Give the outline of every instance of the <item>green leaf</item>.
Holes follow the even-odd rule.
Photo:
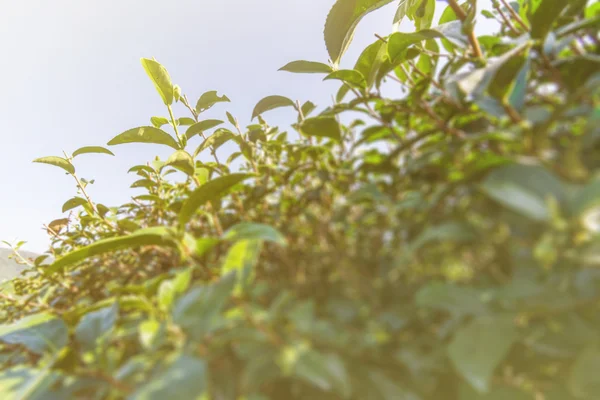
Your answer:
[[[219,102],[230,102],[230,99],[224,95],[220,97],[218,96],[217,91],[208,91],[201,95],[201,96],[197,102],[195,110],[198,114],[203,112],[209,109]]]
[[[586,6],[584,17],[585,15],[585,19],[589,20],[589,19],[597,17],[600,15],[600,3],[598,2],[591,1],[587,7]]]
[[[36,159],[32,162],[39,163],[43,163],[53,165],[61,168],[71,174],[75,174],[75,169],[73,165],[66,159],[61,157],[53,156],[47,156],[49,157],[44,157]]]
[[[229,299],[236,281],[234,273],[221,278],[218,282],[208,285],[193,288],[189,291],[177,301],[173,309],[173,322],[178,325],[194,339],[199,340],[214,327],[222,310],[225,306]]]
[[[52,265],[47,268],[46,274],[50,274],[58,272],[69,266],[82,261],[88,258],[117,251],[122,249],[131,248],[147,245],[153,245],[177,248],[177,245],[173,238],[173,233],[171,229],[166,227],[153,227],[141,229],[129,235],[99,240],[87,246],[79,248],[69,253],[55,261]]]
[[[538,7],[535,10],[530,16],[529,19],[531,26],[531,30],[530,34],[533,39],[544,39],[551,29],[554,23],[558,18],[562,12],[570,3],[563,0],[541,0]]]
[[[436,0],[422,0],[420,4],[414,10],[413,16],[414,14],[415,29],[420,30],[425,29],[430,27],[434,17]]]
[[[325,137],[333,139],[341,143],[341,129],[339,124],[334,117],[315,117],[313,118],[309,118],[304,121],[300,127],[301,133],[308,136]]]
[[[63,213],[79,206],[83,206],[89,203],[84,199],[80,197],[73,197],[65,202],[62,207],[62,211]]]
[[[496,169],[490,173],[480,187],[487,195],[506,207],[536,221],[547,221],[550,217],[550,212],[546,203],[546,197],[554,197],[560,203],[566,202],[566,193],[562,183],[544,168],[532,165],[510,164]]]
[[[144,195],[135,196],[134,198],[135,200],[144,201],[149,201],[156,202],[161,200],[160,196],[148,194],[142,194]]]
[[[146,350],[155,350],[157,345],[160,341],[160,335],[164,332],[163,325],[159,322],[155,320],[151,319],[142,322],[138,327],[139,338],[140,342]]]
[[[387,46],[385,42],[381,40],[377,40],[377,41],[368,46],[360,55],[354,67],[354,70],[360,72],[366,80],[366,86],[370,88],[374,84],[377,74],[387,55]]]
[[[302,353],[294,365],[294,375],[311,385],[325,391],[336,391],[343,398],[349,398],[352,392],[351,382],[345,365],[342,359],[338,356],[332,353],[323,354],[309,350]]]
[[[234,273],[237,279],[235,291],[237,294],[241,294],[244,288],[254,280],[254,269],[261,251],[263,241],[258,239],[241,239],[234,243],[230,248],[221,269],[222,276],[230,273]]]
[[[243,222],[235,225],[227,230],[223,235],[223,239],[233,241],[244,240],[248,239],[269,241],[283,246],[287,245],[287,239],[277,230],[269,225],[259,223]]]
[[[220,241],[216,238],[207,237],[205,238],[200,238],[196,240],[195,247],[195,254],[196,256],[200,257],[204,255],[209,251],[215,247]]]
[[[196,121],[192,118],[186,117],[182,117],[177,119],[177,124],[180,126],[190,126],[196,123]]]
[[[280,68],[279,71],[285,71],[295,73],[329,73],[333,70],[329,65],[322,63],[318,62],[306,61],[301,60],[291,62]]]
[[[166,68],[156,61],[151,59],[142,58],[141,61],[143,67],[147,74],[150,78],[163,101],[165,105],[172,105],[174,98],[174,88]]]
[[[470,386],[467,384],[461,384],[459,391],[459,400],[533,400],[532,396],[525,391],[514,388],[501,386],[492,388],[489,393],[483,394],[476,391]],[[569,400],[565,398],[561,398],[561,400]],[[544,400],[551,400],[547,398]]]
[[[421,288],[418,292],[415,299],[417,306],[422,307],[446,311],[456,315],[482,315],[487,313],[488,309],[484,301],[484,293],[474,288],[458,286],[450,283],[433,282]]]
[[[597,178],[592,180],[575,193],[569,200],[568,203],[570,214],[574,216],[580,216],[591,209],[599,205],[600,205],[600,179]]]
[[[190,284],[192,275],[191,276],[192,270],[188,268],[181,272],[180,272],[172,279],[164,281],[160,284],[157,296],[159,308],[164,311],[170,310],[173,301],[187,290]]]
[[[157,186],[157,183],[149,179],[141,179],[136,181],[129,187],[134,188],[151,188]]]
[[[153,376],[134,393],[130,397],[131,400],[153,400],[176,399],[195,399],[204,393],[207,387],[207,375],[208,371],[205,361],[188,355],[180,355],[175,361],[171,363],[165,371],[158,373]]]
[[[513,72],[518,73],[520,66],[510,63],[514,58],[529,50],[531,46],[531,42],[524,42],[504,54],[489,64],[484,68],[477,69],[469,73],[456,76],[452,81],[456,81],[459,87],[467,97],[473,98],[477,98],[485,93],[505,64],[507,64],[508,72]]]
[[[141,127],[135,128],[126,131],[118,135],[108,142],[108,145],[116,145],[130,143],[146,143],[163,144],[178,150],[179,146],[176,140],[166,132],[157,128],[149,126],[145,126]]]
[[[282,107],[288,107],[290,106],[295,108],[296,104],[290,99],[284,96],[272,95],[264,98],[257,103],[253,111],[252,115],[252,119],[258,116],[267,111]]]
[[[47,313],[38,313],[23,318],[11,324],[0,325],[0,341],[11,344],[16,344],[23,345],[32,352],[40,355],[48,351],[56,352],[68,344],[68,330],[66,325],[63,320]]]
[[[112,306],[99,309],[85,314],[75,329],[75,337],[80,344],[87,350],[93,350],[96,348],[97,342],[113,330],[118,317],[118,304],[116,301]]]
[[[316,108],[316,105],[313,103],[309,101],[307,101],[301,106],[301,110],[304,117],[308,117],[312,111]]]
[[[228,112],[226,112],[226,114],[227,118],[230,123],[231,124],[235,126],[237,125],[236,121],[232,114]]]
[[[568,379],[568,385],[571,393],[580,399],[594,399],[600,397],[600,384],[598,380],[598,372],[600,368],[600,347],[596,344],[590,344],[579,354],[571,368],[570,375]]]
[[[216,150],[222,145],[231,139],[236,138],[236,135],[232,132],[226,129],[218,129],[211,135],[204,140],[198,147],[195,151],[193,157],[195,158],[203,151],[208,148],[211,148],[212,150]]]
[[[80,148],[74,152],[73,152],[72,156],[75,157],[78,155],[83,154],[93,153],[102,154],[108,154],[114,156],[114,154],[109,150],[103,147],[99,146],[86,146],[88,147],[84,147]]]
[[[525,107],[525,103],[527,92],[527,87],[528,79],[530,72],[531,65],[531,61],[529,57],[526,57],[522,67],[513,82],[509,85],[509,89],[507,91],[508,99],[508,103],[516,110],[523,110]]]
[[[459,21],[444,24],[432,29],[424,29],[417,32],[411,33],[396,32],[390,36],[387,46],[388,55],[393,64],[396,65],[406,60],[407,55],[406,50],[411,46],[421,42],[424,40],[429,40],[439,38],[446,38],[447,36],[461,43],[467,39],[460,31],[461,26]]]
[[[417,2],[422,0],[400,0],[393,22],[397,26],[401,23],[404,18],[408,14],[408,10],[414,6]]]
[[[448,355],[456,369],[474,389],[482,393],[488,392],[490,381],[496,368],[503,360],[518,337],[513,321],[510,317],[482,317],[471,322],[457,332],[448,347]]]
[[[207,130],[215,127],[223,123],[224,121],[213,119],[206,120],[200,121],[190,126],[185,133],[188,140],[197,134],[201,134],[203,132]]]
[[[327,49],[330,57],[334,65],[338,65],[343,54],[344,54],[352,40],[356,27],[362,18],[369,13],[389,3],[394,0],[337,0],[331,9],[327,17],[324,31],[324,35]]]
[[[169,124],[169,120],[167,118],[163,117],[159,117],[153,116],[155,117],[151,117],[151,122],[153,126],[157,128],[161,128],[162,126],[167,125]]]
[[[524,96],[526,91],[526,79],[528,72],[529,58],[527,50],[517,55],[516,55],[502,65],[497,71],[488,88],[489,94],[502,103],[509,103],[509,97],[516,86],[518,96]],[[517,87],[517,77],[521,76],[521,83],[522,87]],[[524,99],[515,99],[517,103],[524,102]]]
[[[219,177],[208,182],[198,188],[190,194],[189,198],[185,201],[179,214],[179,222],[180,226],[184,226],[192,217],[200,206],[210,201],[216,200],[223,196],[226,192],[228,190],[242,181],[254,176],[253,174],[236,173]]]
[[[170,166],[179,170],[185,173],[190,176],[193,176],[195,172],[195,164],[194,160],[191,155],[184,150],[178,150],[171,155],[167,160],[163,168],[167,166]]]
[[[4,400],[34,400],[57,399],[59,398],[52,392],[52,388],[61,376],[48,369],[41,370],[22,366],[17,366],[3,370],[0,374],[0,397]]]
[[[133,167],[131,167],[128,171],[128,173],[135,172],[145,171],[146,172],[151,173],[151,174],[156,172],[154,169],[146,165],[137,165]]]
[[[323,80],[340,80],[348,84],[353,87],[356,87],[361,89],[365,89],[367,85],[367,81],[361,72],[354,70],[338,70],[333,72],[326,76]]]

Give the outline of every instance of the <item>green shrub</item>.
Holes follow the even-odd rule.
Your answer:
[[[477,1],[402,0],[394,20],[413,19],[417,31],[380,37],[363,52],[352,71],[337,67],[361,17],[392,0],[338,0],[327,19],[325,37],[332,64],[294,61],[281,69],[295,73],[313,73],[342,82],[335,104],[316,112],[316,105],[273,95],[260,101],[252,113],[255,123],[243,129],[229,112],[226,122],[204,118],[205,111],[230,99],[210,91],[191,103],[156,60],[141,60],[166,107],[169,117],[153,117],[150,125],[127,130],[107,144],[152,143],[173,147],[173,156],[130,168],[146,193],[117,208],[95,203],[85,192],[89,182],[75,175],[75,157],[87,153],[113,153],[102,147],[83,148],[63,157],[46,157],[35,161],[59,166],[76,180],[80,193],[65,203],[63,212],[77,210],[76,216],[50,223],[52,262],[43,256],[33,261],[26,274],[4,285],[0,298],[2,305],[0,391],[3,399],[316,399],[397,400],[600,399],[600,243],[598,239],[600,86],[599,6],[597,2],[553,0],[494,1],[493,10],[476,10]],[[299,113],[290,133],[268,125],[261,115],[277,107],[292,107]],[[475,18],[497,19],[501,27],[497,35],[475,36]],[[432,27],[434,6],[446,7],[438,26]],[[216,150],[227,142],[237,150],[226,159]],[[402,94],[391,99],[379,90],[388,89]],[[199,154],[211,155],[214,161],[198,162]],[[188,116],[175,117],[174,105]]]

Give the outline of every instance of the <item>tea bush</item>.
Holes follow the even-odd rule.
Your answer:
[[[113,153],[104,147],[86,147],[69,154],[40,158],[35,161],[59,167],[74,178],[79,192],[62,207],[71,214],[46,226],[53,241],[48,254],[30,262],[28,272],[1,288],[0,389],[3,399],[322,399],[399,400],[600,399],[600,253],[598,205],[600,201],[600,79],[599,2],[581,0],[493,0],[493,10],[477,10],[477,1],[401,0],[394,21],[394,33],[377,39],[362,52],[353,69],[339,69],[339,62],[361,17],[392,0],[337,0],[327,18],[324,35],[331,62],[294,61],[281,69],[290,73],[312,73],[342,82],[334,105],[322,109],[278,95],[260,100],[252,113],[254,123],[243,128],[229,112],[225,121],[204,118],[206,110],[224,106],[230,99],[210,90],[193,103],[154,58],[141,61],[165,106],[166,117],[152,117],[150,125],[130,129],[108,141],[108,145],[149,143],[172,147],[173,155],[130,168],[137,180],[131,185],[147,192],[118,207],[108,207],[91,199],[75,168],[77,158],[88,153]],[[278,107],[292,107],[299,114],[289,133],[269,125],[262,115]],[[475,22],[480,18],[495,20],[500,29],[493,35],[476,35]],[[415,33],[398,32],[398,22],[407,17],[415,23]],[[437,26],[433,26],[434,7],[446,7]],[[223,157],[223,144],[236,150]],[[211,162],[199,162],[199,155],[211,156]]]

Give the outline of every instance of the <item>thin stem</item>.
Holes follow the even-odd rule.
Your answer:
[[[468,33],[468,37],[474,52],[475,56],[483,61],[483,56],[480,45],[474,32],[471,28]],[[456,0],[448,0],[449,5],[453,10],[462,23],[466,20],[467,16],[465,12],[457,2]]]
[[[517,22],[525,31],[529,31],[529,28],[521,18],[517,12],[508,4],[506,0],[500,0],[502,3],[508,10],[511,15]]]
[[[517,35],[520,33],[504,13],[500,7],[499,3],[494,3],[494,6],[500,15],[503,21],[507,26],[512,33]]]
[[[167,105],[167,106],[171,120],[171,123],[174,129],[176,135],[181,146],[183,147],[183,143],[182,138],[179,134],[179,133],[176,121],[175,120],[174,115],[172,111],[172,107],[169,105]]]

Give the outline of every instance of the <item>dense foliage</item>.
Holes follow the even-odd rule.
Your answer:
[[[86,194],[90,182],[77,176],[74,161],[88,153],[113,153],[103,147],[86,147],[60,157],[45,157],[35,161],[58,166],[75,179],[79,192],[62,207],[70,216],[48,224],[52,261],[43,256],[33,261],[24,275],[1,287],[0,390],[2,399],[312,399],[399,400],[600,399],[600,239],[600,162],[600,70],[599,3],[585,0],[494,0],[492,10],[477,10],[477,1],[400,0],[392,35],[378,38],[362,52],[353,70],[337,68],[361,17],[392,0],[337,0],[326,21],[325,38],[331,64],[296,60],[281,69],[293,73],[312,73],[342,81],[335,104],[316,112],[315,104],[272,95],[260,101],[252,113],[254,123],[244,128],[227,112],[227,122],[205,118],[209,109],[223,107],[230,99],[211,90],[192,103],[155,59],[141,61],[166,107],[167,117],[152,117],[151,125],[129,129],[107,144],[150,143],[173,147],[173,156],[130,168],[137,179],[132,186],[148,191],[117,208],[98,204]],[[277,107],[293,107],[299,114],[289,133],[269,125],[261,115]],[[476,36],[475,21],[498,24],[497,34]],[[414,33],[396,32],[403,17],[414,21]],[[435,6],[446,8],[437,26],[432,27]]]

